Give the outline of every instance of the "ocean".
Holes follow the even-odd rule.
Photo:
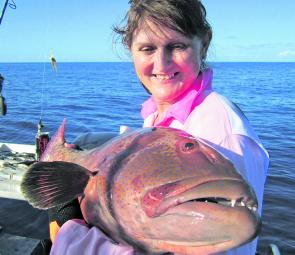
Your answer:
[[[48,131],[52,136],[65,117],[68,121],[66,138],[69,143],[83,133],[93,131],[106,131],[119,132],[119,125],[127,125],[134,129],[141,127],[142,121],[140,114],[141,104],[148,96],[138,81],[134,71],[132,63],[111,63],[58,63],[58,73],[53,72],[49,63],[0,63],[0,72],[5,78],[2,94],[6,99],[8,108],[6,116],[0,116],[0,142],[20,143],[33,144],[40,117],[44,125],[44,131]],[[263,212],[263,221],[258,250],[263,251],[268,244],[273,243],[279,246],[282,254],[295,254],[295,232],[294,228],[295,216],[295,112],[295,63],[209,63],[214,71],[214,78],[213,85],[216,90],[238,104],[247,116],[270,155],[270,165],[265,190]]]

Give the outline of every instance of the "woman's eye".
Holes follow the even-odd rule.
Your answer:
[[[156,49],[153,47],[148,46],[150,47],[143,47],[139,49],[141,50],[139,51],[148,53],[153,51]]]
[[[184,50],[188,47],[184,44],[178,43],[179,44],[175,44],[171,45],[171,49],[182,50]]]

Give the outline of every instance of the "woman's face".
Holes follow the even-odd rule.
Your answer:
[[[147,25],[143,26],[135,31],[131,47],[131,51],[136,72],[140,80],[151,93],[157,104],[173,104],[177,99],[181,95],[193,84],[198,75],[200,68],[203,51],[202,43],[200,39],[196,36],[192,38],[183,35],[166,27],[159,27],[151,22],[147,22]]]

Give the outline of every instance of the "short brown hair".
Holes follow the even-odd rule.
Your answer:
[[[197,36],[201,39],[207,38],[208,47],[212,37],[212,30],[210,25],[206,19],[206,10],[202,3],[198,0],[130,0],[129,3],[131,6],[124,20],[127,20],[126,25],[121,27],[116,26],[112,29],[121,36],[123,45],[130,49],[132,44],[133,35],[136,29],[148,20],[158,25],[167,27],[189,37]]]

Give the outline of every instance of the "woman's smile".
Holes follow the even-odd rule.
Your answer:
[[[158,79],[158,80],[163,81],[167,80],[171,80],[179,73],[177,72],[169,74],[154,74],[152,75]]]

